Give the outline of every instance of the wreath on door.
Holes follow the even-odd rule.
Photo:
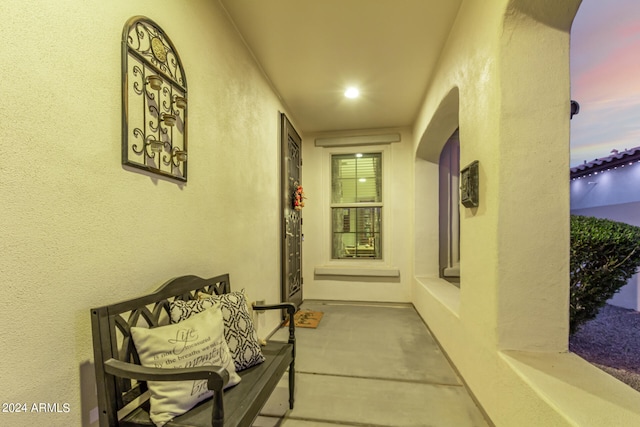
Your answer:
[[[293,208],[298,211],[301,211],[304,206],[305,206],[304,201],[304,199],[306,199],[303,189],[303,187],[299,185],[296,185],[295,191],[294,191],[292,199],[293,203]]]

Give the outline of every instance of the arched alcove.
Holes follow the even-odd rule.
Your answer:
[[[445,267],[449,267],[451,249],[450,242],[453,237],[456,241],[455,247],[458,247],[459,233],[458,221],[450,221],[458,217],[457,209],[458,197],[451,197],[452,192],[457,196],[457,181],[451,179],[458,174],[458,170],[452,171],[450,161],[450,150],[443,156],[447,163],[446,167],[442,167],[443,149],[449,148],[452,135],[457,135],[459,110],[459,91],[457,87],[453,87],[444,95],[421,137],[416,150],[415,165],[415,195],[416,205],[415,218],[415,275],[442,276]],[[454,151],[455,156],[459,158],[459,144]]]
[[[415,272],[412,302],[495,425],[630,425],[638,420],[637,395],[568,351],[568,270],[569,252],[568,195],[570,91],[568,56],[571,23],[581,1],[573,0],[567,2],[512,0],[489,6],[481,2],[462,2],[454,29],[439,60],[439,71],[432,81],[415,130]],[[438,278],[438,203],[437,190],[439,152],[460,122],[462,164],[479,161],[479,207],[461,211],[461,253],[465,278],[460,290]]]
[[[458,127],[459,107],[459,91],[458,87],[452,87],[440,102],[420,139],[416,151],[416,158],[432,162],[437,164],[443,147],[449,138]]]

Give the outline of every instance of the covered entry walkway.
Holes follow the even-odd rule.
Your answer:
[[[297,328],[297,390],[294,410],[287,412],[287,389],[284,382],[278,389],[254,426],[259,427],[274,426],[301,427],[340,425],[351,426],[379,426],[484,427],[489,425],[414,308],[408,304],[382,304],[305,301],[301,309],[321,311],[324,315],[317,329]],[[274,339],[286,339],[286,330],[276,332]]]

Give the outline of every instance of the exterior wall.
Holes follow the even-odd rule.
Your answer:
[[[616,205],[636,202],[640,202],[640,167],[640,163],[636,163],[622,167],[573,180],[570,185],[571,209],[573,211],[611,205]]]
[[[8,301],[2,309],[0,392],[3,402],[69,403],[69,413],[2,414],[0,423],[14,426],[51,425],[93,425],[96,418],[89,308],[150,292],[170,277],[190,273],[206,276],[230,271],[235,289],[246,288],[252,299],[279,300],[279,103],[216,1],[196,0],[185,2],[67,0],[52,2],[5,0],[0,5],[2,48],[0,52],[0,83],[3,144],[0,189],[3,236],[0,245],[0,266]],[[390,196],[392,249],[390,264],[401,272],[399,281],[345,279],[319,280],[310,276],[323,257],[314,252],[321,246],[323,215],[314,196],[323,194],[314,137],[305,135],[303,181],[308,198],[305,210],[305,298],[412,300],[497,426],[638,425],[638,394],[566,351],[566,299],[562,285],[566,279],[568,237],[566,172],[568,164],[568,27],[578,2],[535,2],[553,11],[544,17],[517,2],[513,8],[500,0],[491,9],[481,0],[466,0],[414,130],[401,130],[403,142],[392,145],[394,191]],[[120,167],[120,37],[125,20],[140,13],[161,24],[179,50],[187,74],[189,89],[189,183],[181,185]],[[462,165],[478,158],[481,166],[481,206],[462,217],[462,281],[460,290],[437,279],[437,166],[424,157],[411,158],[420,141],[430,141],[433,118],[451,105],[438,106],[454,87],[459,87]],[[278,321],[275,313],[259,320],[260,335],[268,334]],[[411,265],[413,246],[417,262]]]
[[[467,0],[462,4],[454,29],[440,58],[438,72],[433,80],[414,129],[415,141],[415,272],[412,301],[496,426],[574,426],[631,425],[640,423],[640,395],[568,351],[569,188],[566,179],[569,166],[569,31],[580,0],[567,2],[504,0],[493,2],[491,9],[481,0]],[[477,159],[480,165],[480,207],[461,212],[461,281],[459,289],[437,277],[437,260],[427,258],[437,253],[437,221],[429,222],[436,214],[428,204],[436,185],[434,169],[440,149],[457,124],[460,129],[461,168]]]
[[[6,300],[2,310],[0,393],[3,402],[69,403],[69,413],[0,414],[0,425],[94,426],[97,415],[89,309],[149,292],[172,277],[185,274],[209,276],[229,271],[235,289],[245,288],[252,299],[280,300],[279,223],[279,111],[283,109],[217,1],[193,0],[187,2],[67,0],[48,2],[28,0],[4,0],[0,5],[2,48],[0,52],[0,82],[2,125],[0,203],[2,235],[0,242],[0,268]],[[186,70],[189,92],[189,182],[182,185],[121,167],[121,33],[127,18],[144,14],[158,23],[169,35],[178,50]],[[277,325],[278,313],[260,316],[259,332],[263,337]]]
[[[307,198],[303,212],[303,232],[305,237],[303,247],[304,298],[311,299],[391,302],[410,302],[412,269],[411,255],[412,227],[412,168],[406,166],[411,164],[413,138],[409,129],[378,129],[320,134],[306,134],[303,143],[303,184]],[[330,182],[329,155],[337,150],[347,150],[351,152],[386,149],[383,163],[386,185],[383,194],[384,205],[383,218],[387,227],[383,232],[384,259],[380,261],[341,260],[335,261],[330,260],[331,222],[329,207],[331,187]],[[361,135],[400,133],[402,141],[382,145],[342,147],[316,147],[315,138],[362,136]],[[399,273],[399,277],[383,276],[391,271]]]

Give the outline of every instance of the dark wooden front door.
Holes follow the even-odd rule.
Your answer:
[[[299,306],[303,299],[302,286],[303,282],[302,273],[302,210],[295,209],[294,200],[297,187],[302,185],[301,139],[285,115],[281,113],[281,164],[282,176],[281,180],[282,198],[282,245],[282,297],[284,301],[291,302]]]

